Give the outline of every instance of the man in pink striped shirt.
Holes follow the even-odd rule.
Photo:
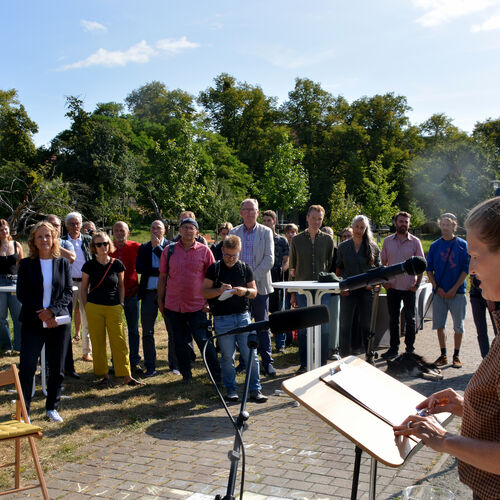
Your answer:
[[[160,258],[158,289],[158,306],[160,311],[165,317],[170,326],[169,330],[173,333],[176,354],[180,372],[183,377],[183,383],[192,383],[191,362],[193,352],[190,344],[193,338],[201,351],[204,342],[208,337],[208,320],[204,311],[205,301],[202,295],[202,286],[207,268],[215,261],[213,255],[209,247],[196,241],[199,227],[197,221],[191,218],[187,218],[181,221],[179,228],[181,239],[176,243],[172,243],[173,247],[166,246]],[[220,367],[214,345],[210,342],[206,352],[209,367],[216,380],[220,377]]]
[[[398,356],[400,340],[400,318],[401,302],[403,300],[405,316],[405,336],[406,352],[413,353],[416,331],[416,294],[422,278],[422,273],[418,276],[403,274],[394,278],[383,286],[387,289],[387,301],[390,320],[390,349],[381,355],[385,359],[390,359]],[[411,215],[407,212],[400,212],[394,217],[396,233],[385,238],[381,254],[381,262],[385,267],[405,261],[413,256],[425,257],[420,240],[409,233]]]

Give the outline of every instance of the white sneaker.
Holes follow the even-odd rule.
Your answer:
[[[52,421],[54,422],[61,423],[63,422],[63,419],[59,414],[57,410],[47,410],[46,413],[47,418]]]
[[[172,372],[173,374],[178,376],[181,375],[179,370],[176,369],[172,370]]]

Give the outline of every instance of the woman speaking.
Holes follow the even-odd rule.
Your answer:
[[[427,409],[428,414],[447,412],[462,417],[461,436],[455,435],[446,431],[432,416],[409,415],[401,425],[394,428],[396,435],[414,435],[421,439],[426,445],[437,451],[447,453],[459,459],[458,470],[460,480],[472,489],[475,500],[490,500],[500,498],[500,343],[498,335],[493,341],[489,352],[485,357],[467,386],[463,397],[451,389],[445,389],[432,395],[421,403],[416,409]],[[466,220],[468,251],[470,255],[470,273],[476,276],[481,282],[481,289],[486,300],[500,301],[500,278],[498,274],[500,267],[500,197],[495,197],[480,204],[471,210]],[[498,328],[500,321],[500,311],[496,310],[492,314]]]
[[[36,224],[30,233],[28,241],[29,257],[21,260],[19,267],[16,294],[22,305],[20,316],[21,324],[20,380],[27,409],[29,414],[34,375],[38,358],[44,345],[49,372],[46,403],[46,416],[54,422],[64,422],[58,411],[64,374],[64,362],[70,339],[70,310],[72,298],[72,281],[69,261],[59,256],[59,244],[56,229],[49,223],[44,221]],[[63,317],[66,317],[67,324],[58,324]]]

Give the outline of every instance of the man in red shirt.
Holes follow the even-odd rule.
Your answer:
[[[136,269],[136,262],[139,249],[140,243],[128,240],[128,237],[130,232],[127,223],[118,220],[113,227],[113,242],[116,248],[114,252],[109,255],[120,260],[125,266],[124,284],[125,288],[124,310],[127,324],[129,346],[130,362],[132,373],[139,375],[143,373],[143,371],[139,364],[141,358],[139,354],[140,337],[138,324],[139,318],[139,306],[138,291],[139,287],[138,276]]]
[[[199,227],[197,222],[191,218],[186,218],[180,222],[179,231],[181,238],[173,247],[167,246],[163,252],[160,261],[158,285],[158,307],[169,323],[174,337],[174,341],[179,370],[183,378],[183,383],[192,383],[191,364],[191,359],[192,350],[189,343],[194,339],[201,350],[205,341],[208,337],[208,322],[205,310],[205,300],[202,294],[202,287],[206,270],[215,260],[209,247],[196,241]],[[214,345],[209,342],[206,352],[208,365],[213,375],[216,380],[220,378],[220,367]],[[173,252],[169,252],[169,248],[173,248]]]

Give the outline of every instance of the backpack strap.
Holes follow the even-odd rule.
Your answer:
[[[169,265],[170,259],[173,253],[174,253],[176,242],[173,242],[168,245],[167,255],[166,272],[167,278],[168,280],[169,269]]]

